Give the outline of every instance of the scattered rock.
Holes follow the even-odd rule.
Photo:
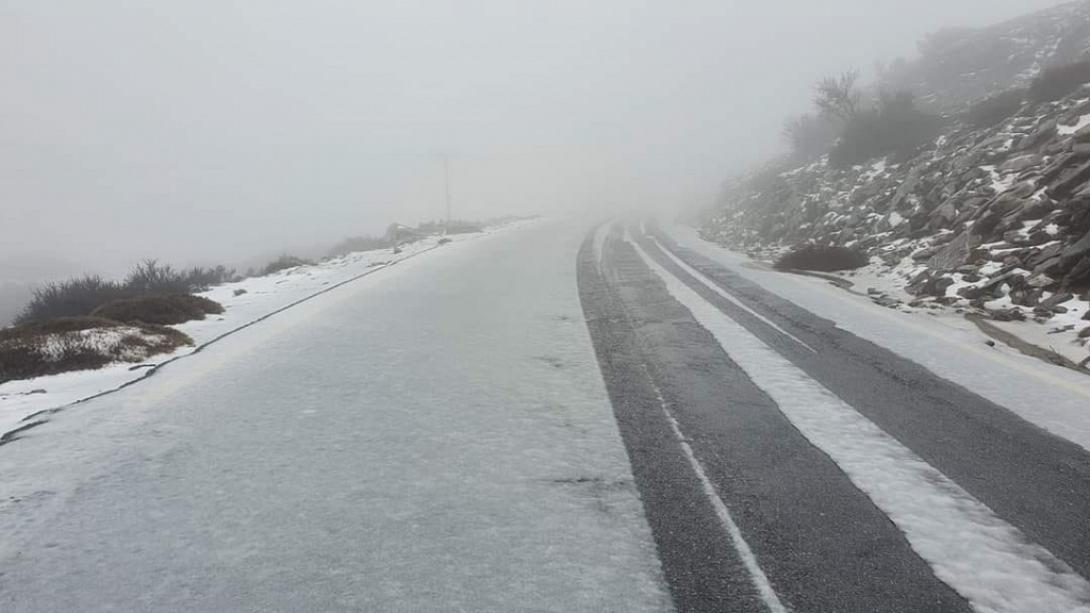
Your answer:
[[[989,312],[990,316],[997,321],[1024,321],[1026,317],[1022,310],[1017,308],[1012,308],[1008,309],[1003,309],[993,310]]]
[[[926,247],[913,252],[910,257],[916,261],[922,261],[927,260],[931,258],[936,255],[937,251],[934,247]]]
[[[1040,154],[1025,154],[1011,159],[999,166],[1000,171],[1013,173],[1020,172],[1029,168],[1039,166],[1043,163],[1044,159]]]
[[[1041,301],[1039,307],[1048,310],[1052,310],[1057,306],[1073,299],[1074,297],[1071,293],[1065,292],[1054,294],[1048,298]]]
[[[1056,281],[1051,277],[1043,273],[1037,273],[1029,277],[1026,282],[1030,286],[1036,288],[1045,288],[1056,284]]]

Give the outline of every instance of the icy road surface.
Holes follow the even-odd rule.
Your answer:
[[[591,332],[667,578],[679,610],[709,612],[878,612],[1090,613],[1090,530],[1090,452],[1072,441],[1050,434],[1011,409],[944,378],[958,369],[929,371],[900,353],[918,330],[867,311],[844,307],[822,318],[806,308],[815,305],[806,295],[784,301],[775,278],[758,285],[740,271],[740,262],[705,256],[652,226],[611,224],[588,237],[580,254],[579,281]],[[1024,386],[1038,374],[999,361],[978,366],[994,385]],[[872,343],[846,330],[846,315],[881,321],[885,335]],[[1090,389],[1072,381],[1051,394],[1069,400]],[[950,359],[970,360],[972,350],[951,344]]]
[[[763,271],[676,228],[610,222],[591,232],[587,223],[539,223],[448,246],[349,283],[240,331],[124,390],[72,407],[0,449],[0,611],[496,611],[766,613],[1090,613],[1090,386],[1087,379],[861,301],[812,279]]]
[[[592,349],[577,293],[575,259],[586,225],[537,224],[460,244],[360,280],[238,333],[188,360],[179,361],[138,385],[69,410],[0,451],[0,611],[493,611],[662,611],[671,609],[655,550]]]

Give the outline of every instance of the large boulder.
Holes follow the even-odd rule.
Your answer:
[[[1064,248],[1060,255],[1061,258],[1065,264],[1074,262],[1090,254],[1090,230],[1082,238]]]
[[[1029,168],[1040,166],[1044,160],[1043,156],[1036,154],[1025,154],[1013,158],[1005,162],[998,167],[1000,171],[1006,173],[1014,173],[1021,172]]]

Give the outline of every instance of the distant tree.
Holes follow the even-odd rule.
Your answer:
[[[926,142],[936,136],[941,125],[941,118],[925,113],[916,107],[912,93],[904,90],[894,93],[881,93],[875,106],[861,110],[845,126],[836,145],[830,150],[830,165],[841,168],[863,163],[871,159],[890,154],[909,155]]]
[[[823,115],[836,118],[846,123],[855,117],[861,109],[861,94],[856,86],[859,76],[858,70],[849,70],[838,76],[824,78],[816,84],[814,102],[816,106]]]
[[[1027,91],[1023,89],[1010,89],[975,103],[965,113],[965,117],[968,123],[976,128],[991,127],[1009,118],[1020,110],[1027,96]]]
[[[836,139],[840,126],[838,122],[827,116],[818,116],[811,114],[804,114],[800,116],[786,121],[783,128],[782,134],[796,157],[806,160],[819,156],[826,152]]]

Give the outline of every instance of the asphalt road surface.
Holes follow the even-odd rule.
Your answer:
[[[1090,604],[1090,452],[994,403],[775,294],[651,226],[545,222],[440,249],[307,302],[162,369],[154,378],[68,410],[0,450],[0,611],[266,611],[909,612],[1086,613]]]
[[[680,611],[856,611],[1081,610],[1086,608],[1090,555],[1090,456],[1084,448],[1047,433],[1004,409],[749,282],[727,268],[678,245],[661,231],[616,225],[588,238],[580,256],[580,286],[589,325],[671,590]],[[731,328],[726,339],[712,335],[716,317]],[[803,384],[795,398],[769,391]],[[826,415],[811,407],[829,405]]]

